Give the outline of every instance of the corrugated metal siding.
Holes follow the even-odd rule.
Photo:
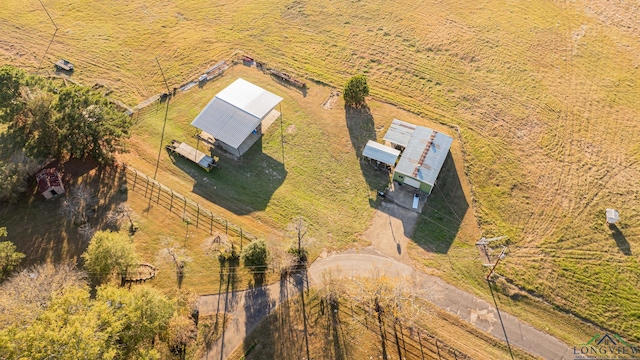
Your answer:
[[[260,123],[261,119],[254,116],[216,97],[204,108],[191,124],[197,128],[211,134],[214,138],[223,142],[235,148],[237,148],[246,138]]]
[[[238,148],[248,136],[260,123],[262,118],[266,116],[281,102],[282,98],[240,78],[215,96],[190,124],[210,134],[216,139],[225,143],[234,148]]]
[[[394,119],[383,139],[383,140],[406,147],[408,144],[417,126],[397,119]]]
[[[400,153],[398,150],[389,147],[378,143],[371,140],[369,140],[365,147],[363,151],[362,156],[370,158],[392,166],[394,166],[398,157]]]
[[[424,152],[434,131],[434,130],[424,127],[418,126],[401,157],[395,171],[402,174],[415,178],[429,185],[434,185],[440,171],[448,153],[453,140],[452,138],[440,132],[436,132],[435,137],[421,164],[420,159]]]

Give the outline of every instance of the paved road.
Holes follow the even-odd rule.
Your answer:
[[[202,296],[198,299],[200,314],[207,314],[223,312],[230,314],[232,318],[226,327],[221,338],[216,341],[206,354],[205,359],[210,360],[224,360],[242,343],[249,332],[284,300],[298,295],[303,286],[302,277],[298,276],[264,287],[257,287],[249,290]]]
[[[371,276],[377,274],[383,274],[394,277],[412,277],[420,290],[418,296],[453,314],[500,339],[505,340],[505,329],[511,345],[519,347],[531,353],[546,359],[573,359],[572,351],[568,346],[552,336],[540,331],[502,311],[498,312],[496,306],[444,282],[437,277],[414,271],[411,267],[391,258],[373,253],[357,253],[350,251],[318,260],[309,267],[308,276],[310,286],[320,283],[324,272],[331,271],[334,277],[357,276]],[[302,289],[302,284],[299,279],[297,284],[276,283],[267,287],[227,294],[205,296],[201,297],[201,313],[224,311],[230,313],[234,317],[225,332],[224,336],[217,341],[205,359],[224,360],[238,346],[242,343],[247,333],[263,318],[269,313],[285,298],[298,295],[298,289]],[[504,330],[500,321],[501,316]]]

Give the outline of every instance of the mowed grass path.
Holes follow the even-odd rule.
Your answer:
[[[239,48],[267,62],[339,87],[350,74],[367,72],[374,95],[444,123],[460,126],[467,153],[467,170],[472,182],[481,226],[486,236],[507,234],[512,241],[510,256],[498,270],[519,285],[562,307],[637,340],[640,333],[639,283],[640,201],[640,101],[640,43],[633,9],[600,1],[578,1],[568,4],[549,1],[518,2],[414,1],[323,2],[265,0],[248,3],[224,1],[216,3],[183,0],[147,6],[144,1],[118,2],[45,2],[60,28],[46,61],[66,56],[79,67],[74,77],[87,84],[101,82],[114,90],[114,96],[132,104],[161,89],[161,78],[153,59],[158,55],[173,87]],[[5,60],[34,70],[54,30],[37,3],[8,0],[0,10],[0,56]],[[618,233],[603,227],[605,207],[619,208],[622,218]],[[264,218],[281,225],[288,220],[266,208]],[[277,159],[275,146],[266,139],[266,151]],[[455,274],[467,274],[466,265]],[[365,192],[355,196],[364,202]],[[286,190],[286,180],[279,189]],[[152,160],[154,151],[147,149]]]

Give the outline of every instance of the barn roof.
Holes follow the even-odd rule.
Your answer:
[[[41,171],[36,175],[36,179],[40,193],[44,192],[55,186],[60,186],[61,182],[58,172],[55,168],[49,168]]]
[[[408,144],[417,126],[397,119],[394,119],[391,124],[384,137],[383,140],[406,147]]]
[[[369,140],[364,149],[362,155],[369,158],[376,160],[389,165],[394,166],[399,155],[400,155],[400,151],[370,140]]]
[[[398,172],[416,179],[422,182],[433,186],[443,165],[453,140],[451,137],[437,131],[421,126],[417,126],[400,159],[395,169]]]
[[[215,138],[235,148],[239,147],[242,143],[260,123],[262,119],[268,114],[281,102],[282,98],[247,81],[240,78],[216,95],[190,124],[212,135]]]

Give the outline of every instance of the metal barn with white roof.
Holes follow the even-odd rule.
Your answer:
[[[235,156],[240,156],[248,150],[261,136],[265,128],[278,118],[281,114],[274,108],[284,99],[243,79],[239,78],[216,95],[190,124],[203,131],[201,137],[213,142]]]

